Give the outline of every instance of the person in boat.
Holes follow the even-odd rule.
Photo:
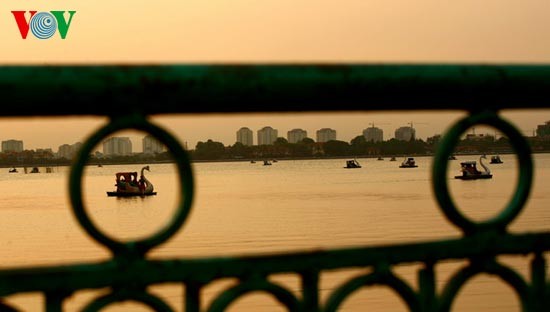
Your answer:
[[[124,191],[126,188],[126,179],[124,175],[119,175],[121,176],[117,176],[116,181],[116,182],[115,186],[117,187],[117,191]]]
[[[131,178],[130,183],[129,181],[130,186],[134,186],[134,187],[138,186],[137,176],[137,172],[132,172],[131,174]]]
[[[118,173],[116,176],[116,182],[115,186],[117,187],[117,192],[123,192],[127,191],[132,187],[137,187],[138,185],[137,176],[137,172],[133,172],[129,173]]]
[[[463,176],[476,175],[482,174],[481,173],[477,168],[474,163],[463,163],[462,166],[462,170]]]
[[[146,183],[144,178],[143,175],[141,175],[138,183],[138,187],[142,194],[143,193],[144,193],[146,187]]]
[[[464,175],[469,175],[467,174],[474,175],[481,173],[477,170],[477,168],[471,165],[469,165],[465,167],[465,170]]]

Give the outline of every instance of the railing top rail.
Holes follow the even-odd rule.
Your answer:
[[[494,110],[509,109],[547,108],[550,85],[550,65],[540,64],[219,64],[210,65],[189,64],[185,65],[62,65],[40,66],[34,65],[0,66],[0,90],[4,104],[0,116],[119,115],[133,112],[148,115],[178,113],[249,112],[359,111],[380,110],[456,110],[477,111],[481,108]]]

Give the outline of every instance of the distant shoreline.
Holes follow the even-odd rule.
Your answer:
[[[282,157],[280,158],[270,157],[229,159],[199,160],[191,160],[190,163],[208,163],[231,162],[249,162],[254,161],[261,162],[265,160],[289,161],[290,160],[314,160],[337,159],[350,159],[354,158],[365,159],[376,159],[380,157],[384,159],[394,157],[397,159],[407,157],[429,157],[435,155],[431,153],[426,154],[417,154],[403,155],[385,156],[333,156],[311,157]],[[173,161],[147,161],[139,160],[141,161],[129,162],[105,162],[97,163],[99,162],[90,163],[86,166],[91,166],[126,165],[157,164],[176,163]],[[29,168],[29,170],[35,167],[41,168],[52,167],[69,167],[73,164],[48,164],[43,163],[39,164],[24,164],[8,165],[4,164],[0,165],[0,168]],[[472,153],[467,153],[453,154],[456,156],[461,156],[482,155],[478,152],[474,152]],[[502,153],[488,153],[485,155],[505,155],[516,154],[513,152],[506,152]],[[543,154],[550,153],[549,151],[532,151],[531,154]]]

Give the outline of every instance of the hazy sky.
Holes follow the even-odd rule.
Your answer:
[[[161,63],[322,62],[385,63],[400,62],[489,63],[550,63],[550,0],[421,1],[403,0],[358,1],[262,0],[174,0],[141,1],[31,0],[27,1],[5,0],[0,3],[0,64],[109,63]],[[200,140],[212,139],[227,144],[235,143],[235,132],[244,125],[255,131],[268,125],[278,129],[280,137],[293,128],[303,128],[315,140],[315,131],[326,126],[338,130],[338,139],[349,141],[372,123],[383,129],[385,138],[391,138],[395,129],[412,121],[421,139],[444,131],[461,113],[444,113],[432,114],[394,112],[390,114],[333,114],[193,116],[176,116],[155,118],[192,147]],[[56,118],[52,119],[3,119],[0,123],[0,140],[19,139],[25,141],[25,148],[57,147],[62,144],[80,141],[105,120],[95,118]],[[76,10],[65,41],[57,34],[46,40],[38,40],[30,32],[26,40],[22,39],[12,14],[14,10]],[[550,119],[550,110],[504,114],[526,134],[530,134],[536,126]],[[141,143],[134,139],[136,147]]]

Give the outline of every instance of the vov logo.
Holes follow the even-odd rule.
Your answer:
[[[25,16],[27,11],[11,11],[14,16],[21,35],[23,39],[26,39],[29,31],[30,30],[35,37],[39,39],[50,39],[58,30],[62,40],[65,39],[74,15],[77,11],[67,11],[69,14],[68,20],[65,19],[65,11],[54,11],[46,12],[28,11],[31,16],[27,19]]]

